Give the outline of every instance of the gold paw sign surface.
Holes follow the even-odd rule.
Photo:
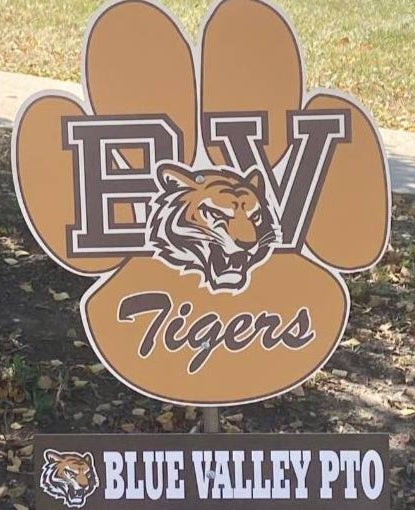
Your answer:
[[[217,405],[250,402],[280,394],[305,381],[330,358],[342,335],[348,319],[350,299],[342,275],[371,267],[380,259],[389,235],[390,197],[387,166],[379,135],[369,115],[352,99],[331,90],[304,91],[304,66],[296,35],[286,18],[272,5],[260,0],[224,0],[213,7],[203,23],[196,47],[161,5],[141,0],[128,0],[107,4],[94,17],[86,35],[83,59],[84,102],[71,95],[47,91],[30,99],[21,110],[14,134],[14,177],[20,205],[27,222],[40,245],[56,261],[72,272],[98,278],[82,298],[81,311],[86,332],[98,357],[116,377],[135,390],[169,402]]]

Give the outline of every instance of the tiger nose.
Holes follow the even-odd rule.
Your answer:
[[[254,247],[256,243],[256,241],[255,240],[251,241],[248,241],[237,239],[236,238],[235,243],[239,248],[240,248],[244,250],[248,250]]]
[[[82,477],[81,476],[78,482],[81,487],[84,488],[88,486],[88,478],[85,476]]]

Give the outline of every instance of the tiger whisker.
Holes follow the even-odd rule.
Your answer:
[[[274,238],[275,240],[275,236],[274,232],[268,232],[262,236],[261,237],[258,242],[260,243],[265,240]]]
[[[220,246],[224,246],[224,243],[220,240],[214,238],[204,237],[187,237],[187,240],[190,241],[198,242],[199,241],[205,241],[209,243],[210,244],[214,244]]]
[[[195,226],[194,229],[211,237],[213,237],[219,240],[222,240],[222,238],[220,235],[213,231],[208,228],[201,226]]]

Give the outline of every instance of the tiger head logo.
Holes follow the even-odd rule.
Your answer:
[[[252,170],[247,177],[241,177],[236,172],[227,170],[209,170],[202,172],[190,172],[183,167],[172,164],[165,164],[160,167],[158,174],[163,192],[157,200],[158,210],[153,218],[151,239],[157,249],[157,253],[164,261],[185,271],[195,271],[201,273],[205,285],[213,291],[229,291],[240,290],[248,283],[250,271],[267,258],[271,250],[281,239],[281,230],[277,222],[273,217],[265,195],[265,182],[259,170]]]
[[[47,494],[57,500],[62,500],[64,505],[70,508],[84,508],[88,497],[92,495],[99,486],[99,479],[96,470],[92,454],[88,452],[81,454],[73,452],[59,452],[51,449],[47,449],[44,454],[45,463],[43,464],[40,485]]]

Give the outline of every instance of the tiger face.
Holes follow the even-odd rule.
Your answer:
[[[203,283],[213,291],[235,292],[244,288],[248,282],[250,271],[270,254],[273,244],[279,241],[280,231],[273,218],[265,196],[265,184],[261,172],[255,169],[246,178],[230,170],[208,170],[200,172],[192,172],[182,167],[170,164],[159,167],[158,180],[163,191],[156,203],[157,209],[152,221],[151,240],[158,256],[172,265],[186,271],[195,270],[202,275]]]
[[[82,508],[86,503],[86,499],[99,487],[99,482],[92,455],[88,452],[82,455],[77,453],[61,453],[50,449],[45,452],[44,456],[45,462],[42,468],[41,482],[41,486],[47,494],[58,500],[61,499],[66,506],[70,508]]]

